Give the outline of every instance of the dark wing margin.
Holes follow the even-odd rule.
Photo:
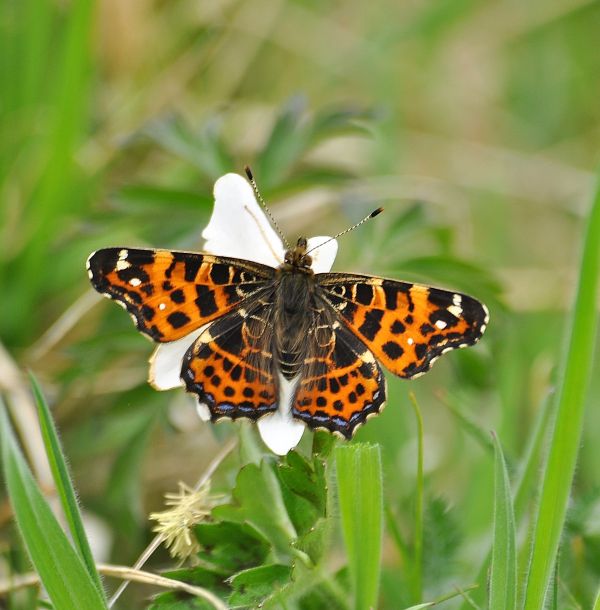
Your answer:
[[[454,349],[467,347],[476,343],[484,332],[489,320],[488,308],[474,298],[464,294],[421,285],[367,276],[329,273],[316,275],[316,280],[321,290],[322,298],[332,307],[347,326],[373,353],[381,363],[393,373],[404,378],[414,378],[428,371],[439,356]]]
[[[273,268],[253,262],[205,254],[162,250],[120,248],[100,249],[89,256],[87,263],[88,274],[94,288],[103,295],[114,300],[128,311],[140,331],[157,342],[170,342],[178,339],[228,312],[244,300],[259,292],[273,277],[275,272]]]

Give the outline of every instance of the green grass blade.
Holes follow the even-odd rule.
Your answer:
[[[494,610],[515,610],[517,601],[517,574],[515,525],[512,499],[507,469],[502,449],[497,437],[493,435],[495,454],[495,494],[493,546],[490,579],[490,598],[489,609]]]
[[[593,608],[592,610],[600,610],[600,587],[597,593]]]
[[[572,315],[560,385],[558,389],[556,420],[550,443],[548,459],[543,476],[541,493],[525,594],[524,610],[538,610],[543,607],[559,544],[580,443],[586,393],[589,385],[597,325],[596,298],[600,273],[600,186],[596,191],[586,229],[576,300]]]
[[[348,556],[350,572],[355,594],[355,607],[359,610],[378,607],[377,601],[380,572],[382,529],[382,478],[380,449],[378,445],[358,444],[337,446],[335,452],[339,502],[343,534]]]
[[[18,526],[32,561],[55,608],[62,610],[106,610],[107,606],[80,558],[72,547],[39,489],[15,441],[3,404],[0,413],[0,431],[2,446],[4,476]]]
[[[36,400],[42,435],[54,480],[75,548],[79,553],[90,576],[94,582],[101,596],[104,597],[103,587],[97,570],[85,532],[78,505],[75,492],[58,436],[50,411],[39,386],[34,376],[30,374],[34,395]]]

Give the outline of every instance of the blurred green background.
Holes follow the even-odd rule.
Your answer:
[[[416,434],[407,391],[414,391],[424,416],[426,491],[424,586],[428,599],[474,582],[489,541],[493,496],[493,456],[487,430],[496,429],[511,466],[516,465],[530,443],[538,411],[552,390],[556,363],[563,343],[564,315],[572,300],[583,218],[590,199],[600,143],[600,3],[586,0],[505,1],[433,0],[361,2],[357,0],[90,1],[6,0],[0,7],[0,389],[22,420],[17,427],[43,482],[45,474],[28,414],[27,384],[17,371],[29,368],[38,376],[57,419],[84,507],[96,520],[110,559],[132,563],[150,535],[145,515],[161,506],[161,495],[182,480],[193,482],[235,426],[209,427],[196,420],[191,400],[180,391],[158,394],[145,383],[151,345],[135,332],[128,316],[91,291],[83,263],[93,249],[114,245],[201,249],[200,233],[210,214],[214,179],[250,163],[264,196],[287,235],[336,233],[381,204],[386,214],[342,239],[334,268],[415,280],[470,293],[487,303],[492,313],[488,332],[478,347],[446,357],[425,377],[409,384],[389,377],[390,399],[386,411],[358,433],[357,438],[382,444],[386,504],[410,540],[416,468]],[[559,571],[560,608],[590,608],[600,575],[599,378],[596,373]],[[385,538],[381,608],[398,609],[408,602],[402,559],[388,531]],[[10,509],[3,503],[5,565],[17,561],[9,529]]]

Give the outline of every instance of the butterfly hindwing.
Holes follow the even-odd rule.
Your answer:
[[[242,260],[225,258],[206,254],[143,249],[107,248],[95,252],[89,257],[87,265],[91,282],[96,290],[119,303],[129,311],[139,330],[157,342],[168,342],[176,340],[228,312],[243,300],[256,293],[273,277],[274,270],[267,266]]]
[[[253,298],[246,307],[240,307],[211,324],[192,345],[184,358],[181,375],[188,392],[196,394],[200,402],[208,405],[213,422],[225,416],[234,419],[245,417],[254,420],[277,409],[278,390],[272,368],[273,360],[271,351],[272,337],[272,307]]]
[[[386,382],[381,370],[372,354],[344,325],[336,320],[330,325],[315,325],[308,337],[308,350],[306,359],[302,369],[292,408],[292,416],[306,423],[310,428],[324,428],[347,438],[351,438],[357,426],[365,422],[369,415],[377,414],[384,407],[386,392]]]
[[[316,278],[325,298],[355,335],[369,348],[380,362],[393,373],[404,378],[412,378],[424,373],[441,354],[454,349],[474,345],[483,333],[488,322],[488,312],[484,305],[470,296],[421,285],[367,276],[338,274],[318,274]]]

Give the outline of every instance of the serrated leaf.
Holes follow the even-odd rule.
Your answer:
[[[222,574],[227,575],[245,568],[262,563],[270,551],[270,544],[261,533],[248,523],[220,522],[216,523],[203,523],[195,526],[195,533],[198,541],[203,548],[198,555],[200,559],[213,565],[220,570]]]
[[[317,565],[322,558],[329,543],[331,528],[331,523],[329,519],[325,518],[321,518],[302,536],[294,543],[294,547],[306,554],[310,559],[314,565]]]
[[[313,440],[312,451],[313,457],[319,457],[323,459],[327,459],[333,451],[337,441],[336,437],[332,434],[321,430],[316,430],[313,435]]]
[[[207,601],[196,597],[187,597],[183,599],[180,593],[170,592],[169,592],[158,595],[153,601],[147,610],[214,610],[214,606]]]
[[[235,487],[232,492],[232,503],[214,508],[212,513],[214,518],[241,523],[247,522],[253,525],[262,535],[266,537],[277,551],[286,557],[289,553],[290,542],[297,537],[294,527],[287,513],[277,478],[270,463],[263,460],[259,466],[252,463],[243,467],[238,474]]]
[[[314,459],[312,464],[295,451],[290,451],[275,471],[281,483],[281,489],[284,502],[289,515],[298,535],[308,532],[317,519],[325,515],[326,501],[326,485],[324,465],[320,460]]]
[[[281,589],[290,579],[292,569],[289,565],[275,564],[270,564],[242,571],[237,574],[230,579],[233,591],[228,600],[229,607],[234,608],[254,607],[258,604],[269,598],[276,596]]]

